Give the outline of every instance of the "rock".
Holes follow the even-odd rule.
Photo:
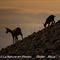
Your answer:
[[[18,56],[18,55],[22,56],[23,55],[32,56],[34,57],[30,60],[35,60],[36,59],[35,56],[38,55],[46,55],[47,57],[48,54],[53,55],[59,55],[60,53],[60,19],[58,22],[53,25],[49,27],[47,27],[43,29],[40,31],[32,33],[32,34],[25,38],[21,41],[18,42],[13,45],[9,46],[4,49],[3,48],[0,52],[0,55],[14,55]],[[24,59],[20,59],[18,60],[23,60]],[[17,60],[19,59],[15,59]],[[27,60],[29,60],[28,58]],[[39,60],[41,60],[40,58]],[[45,60],[44,58],[43,60]],[[13,59],[12,58],[12,60],[13,60]]]

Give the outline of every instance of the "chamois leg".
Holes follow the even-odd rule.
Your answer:
[[[46,29],[46,25],[47,25],[45,22],[44,26]]]
[[[55,21],[52,21],[51,25],[54,25],[55,23]]]
[[[23,36],[22,32],[20,34],[23,41]]]
[[[54,23],[56,22],[54,21],[53,21]]]
[[[21,35],[22,39],[23,41],[23,35]]]
[[[18,40],[17,36],[16,35],[15,38],[15,44]]]
[[[48,23],[48,28],[50,25],[50,23]]]
[[[14,35],[13,37],[13,45],[14,43]]]

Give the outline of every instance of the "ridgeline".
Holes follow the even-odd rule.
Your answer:
[[[0,55],[6,55],[7,56],[7,55],[12,55],[12,56],[22,56],[22,55],[25,55],[25,56],[32,56],[33,57],[31,60],[36,60],[36,58],[35,57],[36,55],[40,55],[41,56],[41,55],[45,55],[46,57],[47,55],[59,55],[60,54],[60,20],[53,25],[50,26],[50,27],[47,27],[37,32],[35,32],[30,35],[28,37],[24,38],[22,41],[18,41],[18,42],[10,46],[6,47],[7,48],[1,49],[1,51],[0,51]],[[23,59],[19,59],[19,60],[23,60]],[[47,60],[47,59],[43,59],[43,60]],[[26,59],[26,60],[29,60],[29,59]],[[39,60],[42,60],[42,59],[39,59]],[[18,60],[18,59],[15,59]],[[12,59],[12,60],[14,60]],[[35,58],[35,59],[34,58]],[[4,59],[5,60],[5,59]],[[24,59],[25,60],[25,59]],[[57,60],[58,60],[58,59]]]

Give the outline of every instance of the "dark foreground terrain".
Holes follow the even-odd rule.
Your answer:
[[[35,32],[30,35],[22,40],[23,41],[18,41],[18,42],[12,45],[5,48],[2,48],[0,52],[0,55],[3,56],[21,56],[21,58],[18,58],[18,57],[14,59],[15,58],[9,58],[11,59],[6,58],[4,59],[0,57],[0,60],[60,60],[60,21],[58,21],[58,22],[51,26],[43,29],[41,31]],[[42,56],[46,56],[43,58],[39,57],[38,59],[37,56],[37,55]],[[50,58],[50,56],[48,59],[49,54],[50,55],[54,57]],[[29,58],[26,56],[31,56],[32,58],[29,57]]]

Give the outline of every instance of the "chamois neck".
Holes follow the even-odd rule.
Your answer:
[[[45,22],[44,27],[46,27],[46,23]]]
[[[11,29],[7,28],[8,32],[13,33]]]

